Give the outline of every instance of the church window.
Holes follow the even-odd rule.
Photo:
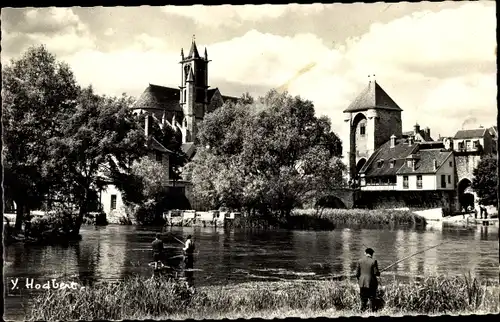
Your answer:
[[[186,102],[186,89],[184,89],[183,92],[183,102]]]
[[[366,132],[366,128],[365,124],[361,124],[360,127],[360,135],[363,136],[364,136]]]

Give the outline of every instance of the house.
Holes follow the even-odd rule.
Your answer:
[[[360,192],[356,201],[358,206],[375,207],[441,207],[451,212],[470,207],[471,200],[477,204],[477,197],[472,190],[473,171],[482,157],[489,153],[496,153],[497,127],[458,130],[454,137],[446,137],[433,141],[428,127],[422,129],[418,123],[413,127],[413,131],[402,132],[401,115],[402,109],[375,80],[370,80],[367,87],[358,95],[344,112],[348,135],[344,140],[345,144],[344,159],[348,169],[347,177],[355,183],[354,187],[359,187]]]
[[[105,183],[100,193],[100,198],[102,209],[106,215],[109,222],[113,222],[114,219],[124,216],[126,211],[121,191],[116,186],[106,175],[106,170],[102,171]],[[144,134],[146,138],[147,157],[161,165],[161,168],[164,172],[165,184],[167,187],[170,183],[169,176],[170,156],[173,152],[167,149],[150,134],[153,120],[152,116],[148,115],[145,119]]]

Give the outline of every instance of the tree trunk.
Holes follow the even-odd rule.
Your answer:
[[[24,210],[25,206],[23,201],[19,199],[17,199],[15,200],[16,204],[16,216],[15,225],[14,229],[19,231],[20,229],[21,231],[23,221],[24,219]]]

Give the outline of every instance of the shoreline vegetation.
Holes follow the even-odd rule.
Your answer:
[[[383,283],[379,290],[382,306],[376,313],[362,313],[359,309],[359,289],[355,281],[294,281],[272,282],[251,282],[233,285],[200,287],[192,294],[182,282],[162,278],[150,279],[131,277],[119,282],[105,282],[75,290],[67,289],[49,290],[35,296],[26,320],[89,320],[104,319],[109,320],[158,318],[163,319],[260,317],[265,318],[273,317],[320,316],[372,315],[443,314],[495,313],[499,311],[499,302],[500,288],[497,281],[479,280],[469,274],[461,277],[435,276],[427,277],[421,281],[402,283],[383,278]]]
[[[196,219],[180,220],[165,223],[169,226],[201,226],[205,227],[224,226],[232,228],[251,229],[280,229],[303,230],[332,230],[337,227],[348,228],[391,228],[398,227],[423,228],[427,225],[426,218],[416,214],[409,210],[391,210],[377,209],[373,210],[365,209],[335,209],[325,208],[323,209],[296,209],[291,212],[290,216],[286,217],[266,216],[261,215],[245,216],[231,220],[226,220],[222,223],[216,220],[204,220]]]
[[[245,216],[230,220],[226,220],[222,223],[216,220],[181,220],[174,223],[165,223],[169,226],[192,226],[215,227],[223,226],[227,228],[246,229],[279,229],[302,230],[315,230],[319,231],[330,230],[337,228],[369,228],[390,229],[396,227],[417,228],[425,228],[427,223],[424,217],[418,215],[409,210],[385,210],[379,209],[375,210],[361,209],[327,209],[294,209],[288,217],[265,216],[261,215]],[[31,244],[49,244],[66,243],[70,241],[81,239],[79,232],[81,225],[107,225],[106,217],[99,213],[86,215],[83,222],[79,224],[75,214],[60,212],[54,212],[31,219],[26,235],[26,223],[21,231],[16,231],[10,224],[8,218],[4,216],[4,228],[6,244],[17,242],[23,242]]]

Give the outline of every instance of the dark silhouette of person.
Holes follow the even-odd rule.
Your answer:
[[[158,262],[162,263],[163,258],[164,246],[162,239],[161,241],[161,236],[158,232],[155,239],[152,243],[153,255],[153,260],[155,263],[155,269],[156,267]]]
[[[360,289],[361,306],[361,310],[364,311],[367,309],[367,303],[369,300],[372,313],[376,309],[375,305],[375,301],[378,284],[377,276],[380,276],[380,272],[378,268],[377,260],[373,259],[374,250],[368,247],[365,251],[365,257],[361,259],[358,263],[357,268],[356,275]]]

